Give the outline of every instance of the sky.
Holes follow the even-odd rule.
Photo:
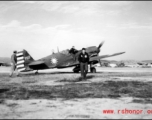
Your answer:
[[[100,55],[112,54],[119,52],[127,52],[122,55],[109,58],[107,59],[116,60],[152,60],[152,6],[152,1],[0,1],[0,57],[10,57],[14,50],[19,50],[26,49],[34,59],[38,59],[47,56],[52,53],[52,50],[57,53],[57,46],[60,51],[67,49],[69,49],[73,46],[78,49],[81,49],[82,47],[97,46],[103,41],[105,42],[101,49]]]

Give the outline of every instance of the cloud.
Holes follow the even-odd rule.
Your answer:
[[[67,49],[70,49],[72,45],[75,45],[79,50],[80,48],[89,46],[93,44],[99,44],[99,41],[97,40],[101,40],[101,37],[94,32],[90,31],[83,30],[75,32],[75,29],[70,26],[72,25],[65,24],[57,25],[53,27],[43,27],[42,25],[38,24],[33,24],[26,26],[22,26],[20,22],[16,20],[14,20],[12,21],[6,25],[0,25],[0,38],[1,46],[0,44],[1,50],[0,52],[2,56],[5,53],[1,51],[6,51],[5,55],[11,54],[11,50],[12,51],[16,49],[26,49],[31,52],[34,56],[34,58],[38,58],[43,57],[50,54],[53,48],[56,52],[57,45],[61,50]],[[7,52],[5,46],[9,46],[9,48],[7,48]],[[81,41],[81,45],[79,42],[77,41]],[[85,41],[88,40],[88,42]]]
[[[12,2],[0,2],[0,43],[1,41],[0,47],[1,49],[0,54],[3,56],[9,56],[14,49],[26,49],[30,52],[35,59],[40,58],[50,54],[53,48],[56,52],[57,45],[61,51],[62,50],[69,48],[73,45],[78,49],[92,45],[97,45],[103,40],[107,41],[103,48],[101,54],[107,54],[126,50],[131,52],[127,55],[129,56],[135,57],[139,50],[143,53],[140,48],[141,46],[147,54],[151,48],[151,46],[147,47],[151,43],[144,42],[143,40],[151,41],[151,34],[152,22],[150,2],[121,1],[61,1],[18,1]],[[140,44],[135,44],[138,42]]]
[[[3,26],[7,28],[8,27],[19,27],[20,26],[20,22],[16,20],[14,20],[12,21],[6,25]]]
[[[32,4],[37,3],[37,1],[13,1],[19,3]]]
[[[43,9],[49,12],[53,12],[54,11],[60,13],[67,13],[79,15],[82,14],[89,15],[96,14],[101,15],[105,13],[106,14],[114,14],[118,13],[118,8],[120,8],[121,6],[122,9],[127,6],[131,5],[132,2],[128,1],[120,1],[114,2],[116,1],[109,1],[111,2],[107,1],[38,1],[33,3],[38,5]],[[116,9],[114,10],[110,9],[112,8]],[[117,12],[114,12],[115,11]]]
[[[127,22],[125,23],[121,23],[117,24],[111,23],[107,23],[105,27],[107,28],[120,29],[139,29],[137,30],[142,29],[152,29],[152,23],[148,23],[140,24],[137,22]]]

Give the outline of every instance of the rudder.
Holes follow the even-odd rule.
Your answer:
[[[29,55],[29,54],[26,50],[22,49],[24,50],[17,51],[16,58],[17,56],[17,69],[19,72],[30,71],[31,70],[28,65],[30,63],[35,60]]]

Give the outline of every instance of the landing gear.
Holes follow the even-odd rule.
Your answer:
[[[94,67],[93,66],[91,62],[90,67],[90,72],[92,73],[96,73],[96,68]]]
[[[92,73],[96,73],[96,68],[90,64],[90,72]],[[79,64],[78,66],[76,66],[73,70],[74,73],[79,73],[80,69],[80,68]]]
[[[79,73],[79,71],[72,71],[75,73]]]
[[[36,76],[38,73],[38,69],[35,73]]]
[[[78,66],[76,66],[73,70],[74,73],[79,73],[80,69],[80,68],[79,64]]]
[[[91,67],[90,70],[91,73],[96,73],[96,68],[95,67]]]

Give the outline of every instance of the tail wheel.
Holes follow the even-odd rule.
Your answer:
[[[38,69],[35,73],[36,76],[38,73]]]
[[[96,73],[96,68],[92,67],[94,68],[91,68],[91,71],[90,69],[91,73]]]

